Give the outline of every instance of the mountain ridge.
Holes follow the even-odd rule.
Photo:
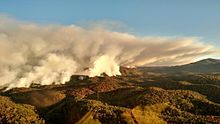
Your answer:
[[[171,66],[155,67],[140,67],[141,70],[149,71],[149,72],[172,73],[184,73],[188,72],[199,73],[211,73],[209,72],[215,73],[219,73],[220,71],[220,60],[218,59],[209,58],[205,59],[195,62],[187,64],[175,66]]]
[[[205,58],[207,59],[203,59],[189,64],[220,64],[220,59],[209,58]]]

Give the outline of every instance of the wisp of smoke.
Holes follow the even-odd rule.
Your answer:
[[[9,89],[16,87],[28,87],[32,84],[48,85],[53,84],[63,84],[71,79],[70,78],[73,74],[89,75],[90,77],[99,76],[104,73],[110,76],[120,75],[119,66],[132,66],[155,65],[172,65],[181,64],[193,61],[193,59],[201,56],[208,55],[216,51],[212,46],[201,43],[198,38],[190,37],[140,37],[127,33],[118,32],[100,28],[96,28],[86,29],[79,26],[72,25],[68,26],[54,25],[39,25],[32,23],[25,23],[2,17],[0,17],[0,87],[6,87]]]

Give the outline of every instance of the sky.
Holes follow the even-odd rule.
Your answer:
[[[80,24],[90,22],[115,22],[119,23],[124,24],[128,32],[142,36],[190,36],[200,37],[204,42],[209,43],[216,45],[220,45],[220,0],[186,0],[182,1],[178,0],[107,0],[39,0],[0,0],[0,13],[5,14],[17,19],[21,20],[34,22],[39,23],[53,23],[65,25],[74,24]]]

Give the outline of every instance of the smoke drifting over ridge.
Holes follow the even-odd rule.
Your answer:
[[[77,26],[72,25],[68,26],[52,25],[39,25],[32,23],[19,22],[8,18],[0,17],[0,87],[6,87],[9,89],[16,87],[28,87],[33,83],[44,85],[48,85],[53,83],[58,84],[64,84],[65,82],[70,80],[71,75],[78,74],[93,76],[98,76],[103,73],[105,73],[110,76],[120,75],[119,66],[132,66],[155,65],[173,65],[191,62],[195,58],[214,53],[215,51],[213,47],[209,45],[203,44],[196,38],[191,37],[187,38],[169,37],[138,37],[131,34],[111,31],[106,29],[98,28],[87,29]]]

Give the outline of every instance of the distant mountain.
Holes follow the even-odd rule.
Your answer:
[[[215,59],[209,58],[208,59],[204,59],[193,63],[190,64],[192,65],[207,65],[220,64],[220,60],[219,59]]]
[[[211,73],[220,72],[220,61],[219,59],[215,59],[209,58],[207,59],[202,60],[192,63],[178,66],[162,67],[147,67],[139,68],[142,70],[151,72],[155,72],[172,73],[183,73],[187,72],[191,73],[189,72],[196,73]]]

